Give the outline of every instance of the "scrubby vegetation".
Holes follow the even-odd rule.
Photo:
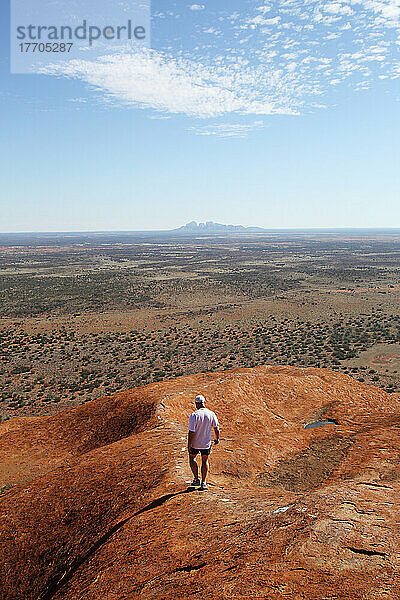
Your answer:
[[[247,239],[139,239],[131,243],[59,245],[56,249],[37,245],[6,248],[0,255],[0,292],[2,324],[0,328],[0,407],[3,418],[36,409],[44,410],[69,403],[78,403],[135,386],[191,373],[265,364],[284,364],[337,369],[390,391],[400,391],[397,369],[378,368],[361,359],[365,352],[378,344],[393,346],[400,343],[399,288],[400,279],[399,250],[397,241],[363,239],[357,240],[261,237]],[[85,317],[107,313],[151,315],[152,325],[141,327],[135,324],[104,331],[101,326],[91,331],[82,326]],[[32,318],[42,318],[40,327],[33,326]]]
[[[172,377],[203,371],[212,371],[236,367],[250,367],[263,364],[287,364],[297,366],[313,366],[340,370],[367,381],[380,384],[388,391],[400,391],[397,385],[385,377],[379,377],[373,369],[345,366],[348,360],[357,357],[375,343],[400,343],[400,317],[377,315],[344,321],[312,322],[270,319],[249,329],[234,325],[218,330],[207,327],[196,329],[188,325],[182,328],[173,327],[156,331],[77,335],[66,328],[55,333],[32,335],[13,329],[4,329],[0,334],[2,404],[6,408],[16,408],[37,403],[58,403],[62,399],[86,400],[124,389]]]

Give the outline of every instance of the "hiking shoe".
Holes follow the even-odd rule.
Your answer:
[[[207,486],[206,482],[203,481],[202,483],[201,481],[200,490],[206,490],[207,488]]]
[[[198,477],[197,479],[195,478],[190,485],[193,486],[200,486],[200,480]]]

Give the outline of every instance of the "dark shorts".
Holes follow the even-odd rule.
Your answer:
[[[192,447],[190,449],[190,454],[196,456],[200,451],[201,456],[206,456],[210,455],[211,449],[212,448],[206,449],[196,449]]]

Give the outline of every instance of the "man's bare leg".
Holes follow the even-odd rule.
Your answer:
[[[198,465],[195,456],[189,453],[189,464],[191,469],[194,476],[194,479],[198,479]]]
[[[209,459],[208,455],[203,455],[202,458],[201,472],[202,478],[202,482],[206,482],[207,475],[209,470],[209,464],[208,459]]]

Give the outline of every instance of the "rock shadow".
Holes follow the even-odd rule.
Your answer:
[[[321,439],[312,441],[308,448],[290,458],[279,461],[273,470],[263,473],[257,476],[257,480],[258,484],[264,487],[281,487],[288,491],[297,492],[307,492],[321,485],[333,472],[345,458],[354,440],[337,435]]]

